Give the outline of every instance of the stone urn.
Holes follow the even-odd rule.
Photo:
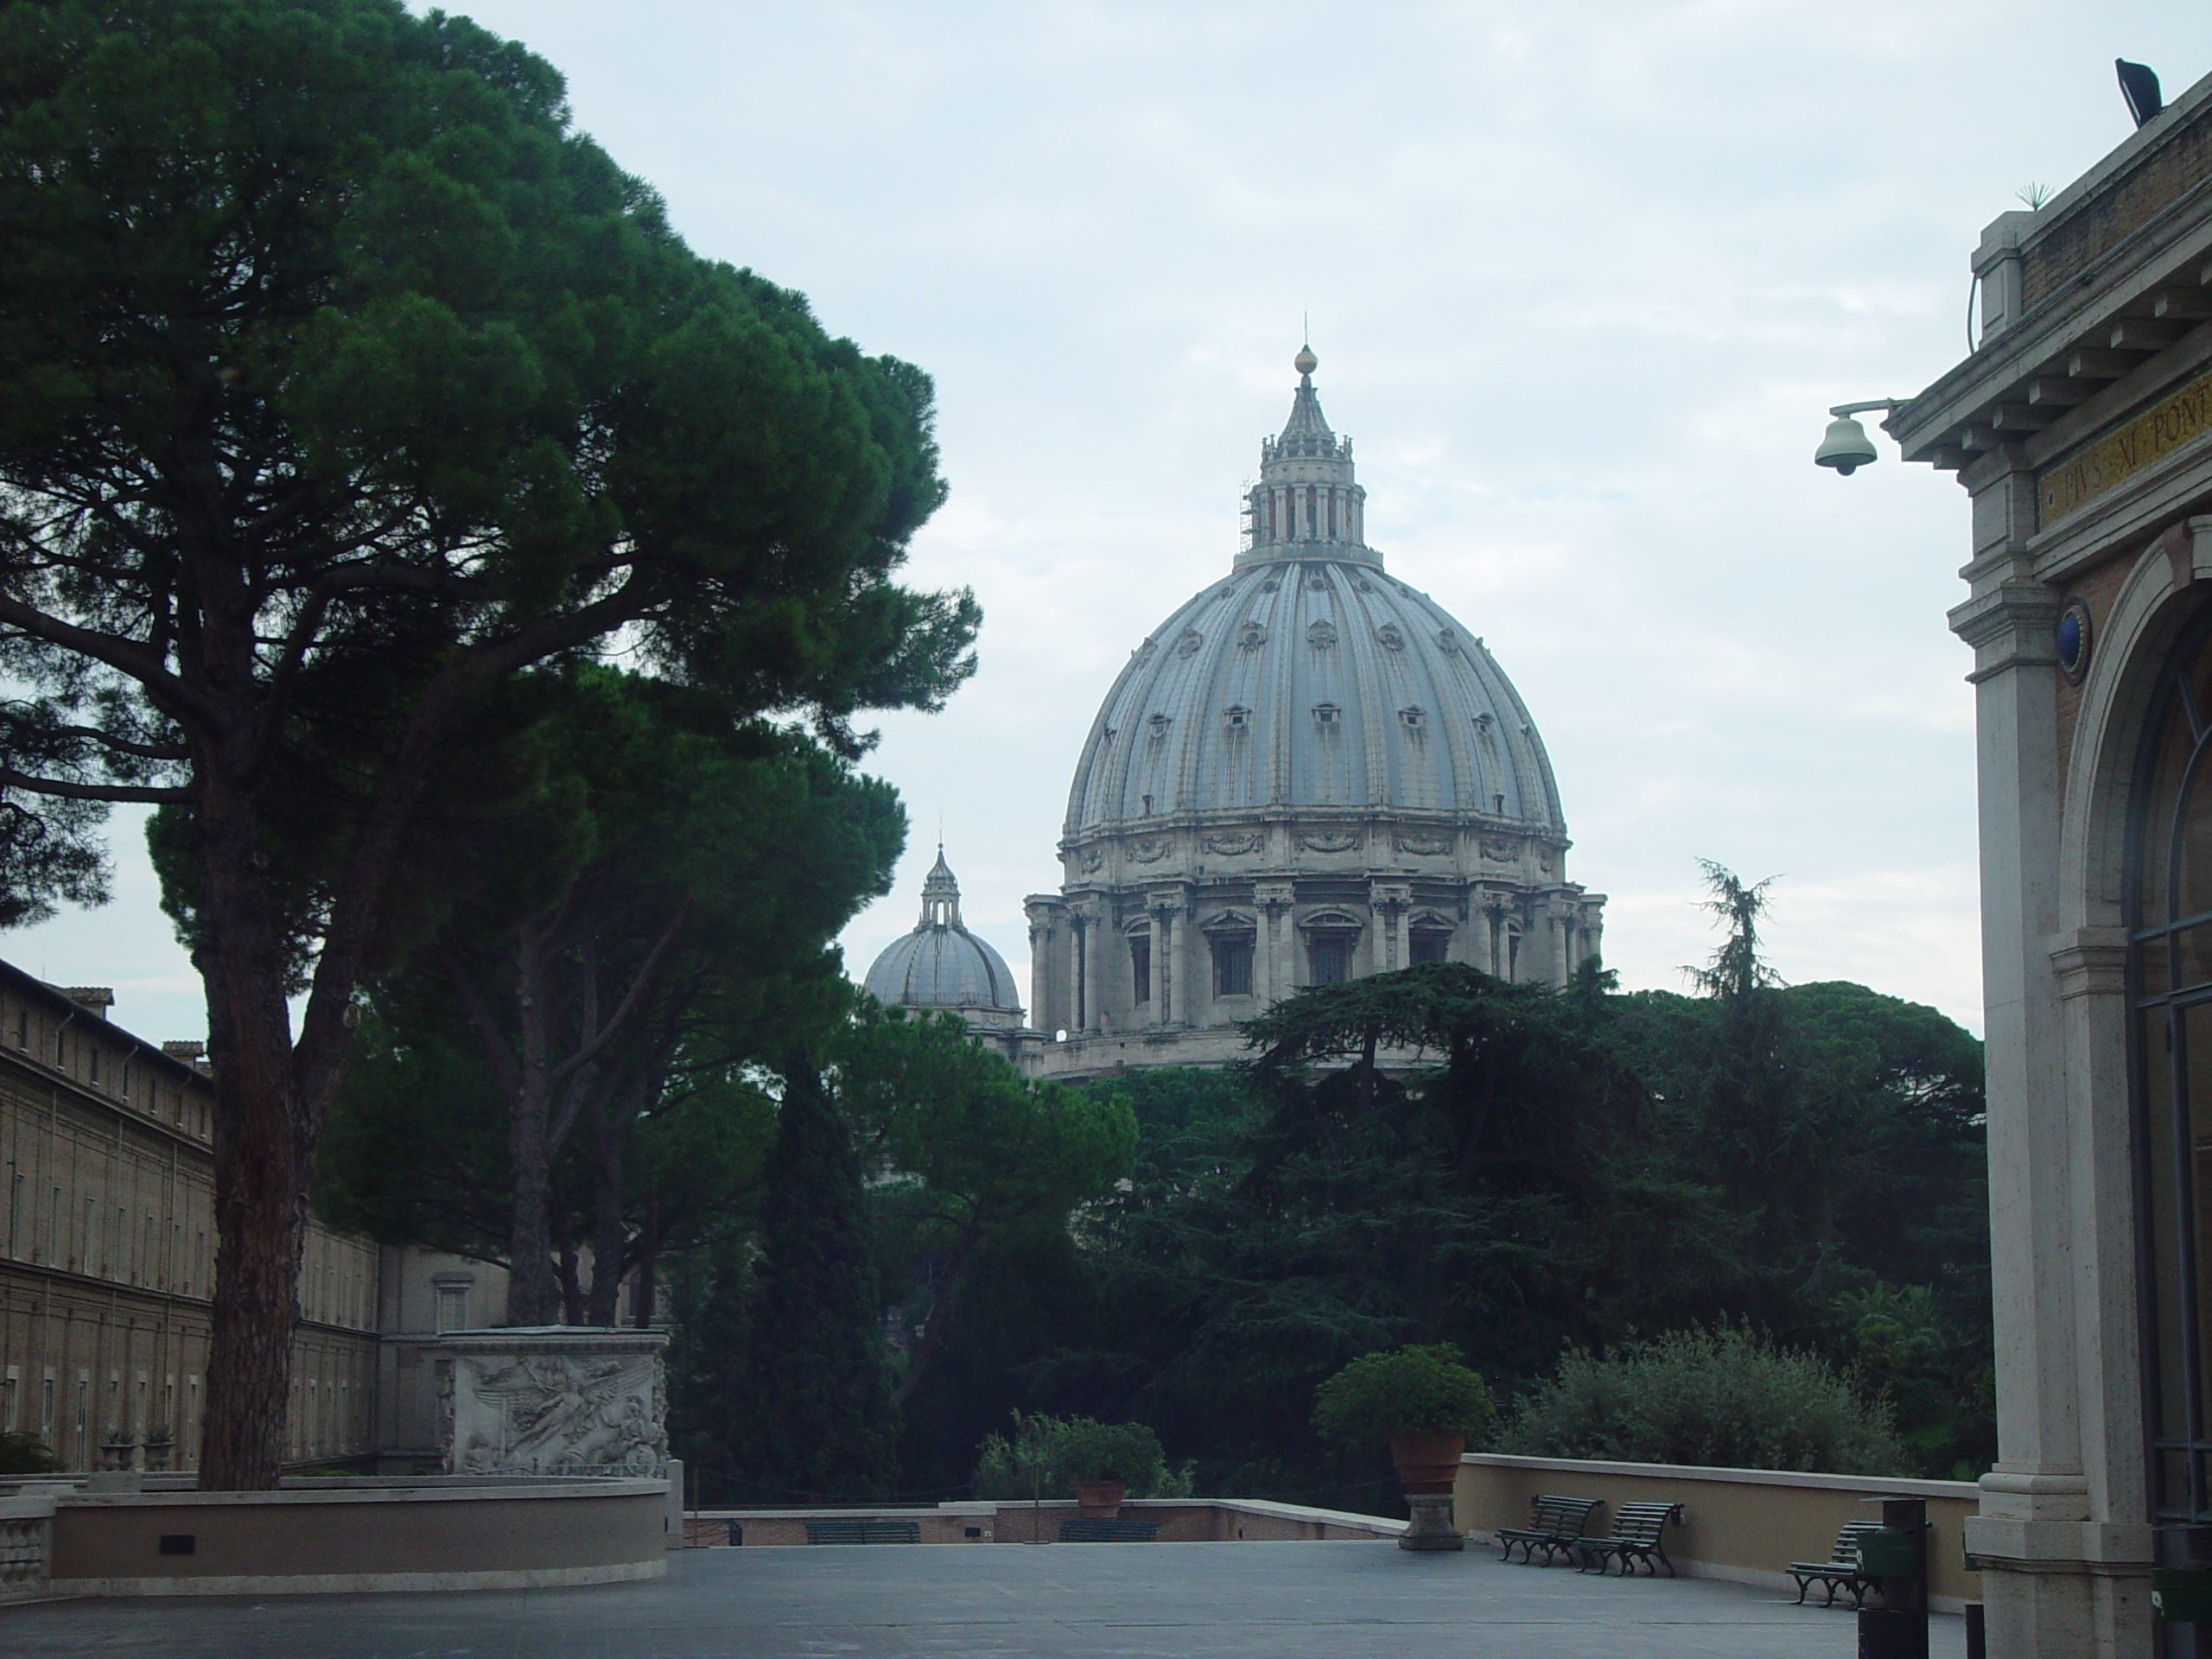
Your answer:
[[[1125,1495],[1125,1483],[1118,1480],[1078,1481],[1075,1484],[1078,1516],[1091,1519],[1116,1519]]]
[[[1389,1435],[1390,1452],[1404,1491],[1409,1495],[1450,1493],[1453,1489],[1466,1439],[1463,1433],[1402,1432]]]
[[[1401,1432],[1389,1437],[1393,1459],[1408,1497],[1410,1521],[1408,1530],[1398,1539],[1401,1548],[1420,1551],[1464,1550],[1465,1538],[1453,1523],[1452,1495],[1466,1438],[1463,1433]]]
[[[122,1471],[130,1470],[133,1465],[137,1443],[128,1437],[118,1433],[112,1433],[101,1445],[101,1469],[105,1471]]]
[[[149,1471],[166,1471],[170,1468],[173,1452],[173,1442],[168,1440],[149,1440],[145,1443],[143,1453],[143,1468]]]

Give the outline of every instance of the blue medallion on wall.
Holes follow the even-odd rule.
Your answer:
[[[2059,616],[2055,628],[2055,642],[2059,664],[2069,683],[2078,684],[2084,676],[2090,657],[2092,633],[2091,616],[2086,602],[2078,598],[2069,602]]]

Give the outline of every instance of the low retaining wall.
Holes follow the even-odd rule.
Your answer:
[[[948,1503],[928,1509],[716,1510],[696,1512],[686,1530],[695,1546],[716,1547],[741,1541],[746,1547],[804,1546],[806,1522],[836,1519],[912,1521],[924,1544],[1057,1541],[1061,1524],[1077,1512],[1072,1500],[1053,1500],[1039,1504],[982,1502]],[[1254,1499],[1147,1499],[1123,1501],[1122,1518],[1156,1522],[1159,1542],[1330,1541],[1395,1538],[1406,1529],[1407,1522]]]
[[[1684,1524],[1667,1529],[1667,1554],[1686,1575],[1726,1579],[1796,1594],[1785,1567],[1792,1560],[1827,1560],[1839,1529],[1848,1522],[1879,1522],[1879,1504],[1861,1499],[1913,1496],[1924,1500],[1932,1530],[1929,1543],[1931,1606],[1952,1613],[1980,1599],[1980,1573],[1966,1568],[1961,1547],[1962,1521],[1978,1511],[1979,1491],[1974,1483],[1533,1458],[1471,1452],[1464,1456],[1453,1493],[1455,1523],[1486,1538],[1498,1528],[1528,1525],[1532,1496],[1541,1493],[1604,1499],[1608,1507],[1596,1517],[1601,1524],[1624,1502],[1679,1501],[1684,1505]]]
[[[51,1592],[102,1596],[305,1593],[534,1588],[632,1580],[665,1574],[671,1484],[660,1478],[390,1478],[289,1481],[276,1492],[202,1492],[189,1490],[79,1491],[54,1498]]]

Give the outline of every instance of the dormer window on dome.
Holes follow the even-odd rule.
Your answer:
[[[1342,711],[1339,706],[1332,702],[1324,702],[1314,706],[1312,712],[1315,725],[1321,728],[1333,728],[1338,725]]]
[[[1248,727],[1252,711],[1246,706],[1234,703],[1224,711],[1224,724],[1232,730],[1242,730]]]

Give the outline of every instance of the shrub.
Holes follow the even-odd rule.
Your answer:
[[[39,1436],[26,1433],[0,1433],[0,1475],[19,1475],[47,1473],[60,1471],[61,1464]]]
[[[1499,1435],[1499,1450],[1524,1455],[1855,1474],[1909,1473],[1912,1460],[1897,1430],[1886,1396],[1863,1396],[1854,1378],[1810,1353],[1781,1348],[1744,1327],[1723,1326],[1710,1330],[1690,1329],[1593,1353],[1570,1349],[1554,1375],[1522,1400]]]
[[[1495,1407],[1481,1376],[1464,1364],[1461,1351],[1449,1343],[1370,1353],[1354,1360],[1322,1383],[1316,1395],[1314,1423],[1325,1435],[1355,1444],[1376,1441],[1400,1433],[1480,1434],[1490,1424]]]
[[[1020,1499],[1042,1494],[1058,1497],[1070,1493],[1076,1484],[1121,1480],[1131,1497],[1172,1497],[1190,1496],[1192,1484],[1189,1468],[1170,1469],[1155,1432],[1143,1423],[1106,1424],[1082,1415],[1065,1419],[1015,1412],[1013,1440],[995,1433],[985,1436],[971,1483],[972,1496],[980,1499]]]

